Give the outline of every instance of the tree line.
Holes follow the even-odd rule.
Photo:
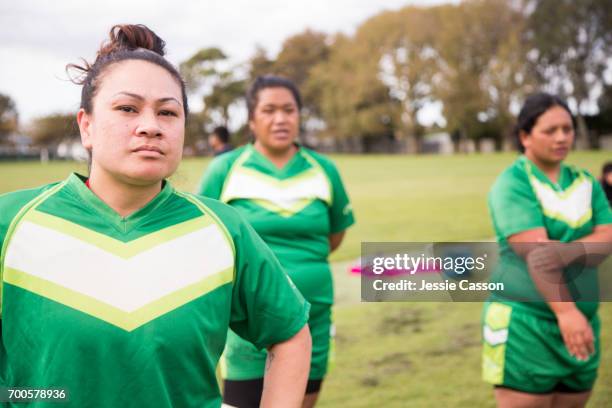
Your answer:
[[[352,35],[332,34],[307,30],[285,39],[277,56],[273,57],[258,47],[247,61],[233,65],[222,49],[213,47],[201,49],[180,64],[180,70],[186,80],[190,97],[202,100],[203,110],[189,114],[186,136],[186,146],[197,146],[206,131],[217,125],[229,123],[233,111],[246,110],[244,97],[247,86],[257,75],[274,74],[285,76],[296,82],[304,95],[303,134],[321,140],[366,142],[384,140],[403,140],[409,151],[420,152],[426,133],[445,131],[452,135],[453,140],[472,139],[477,142],[485,138],[493,140],[497,149],[510,148],[514,143],[512,127],[517,110],[527,94],[540,90],[558,94],[570,101],[577,119],[578,144],[583,147],[597,147],[599,134],[612,132],[612,87],[612,9],[606,0],[466,0],[460,3],[425,7],[410,6],[378,14],[361,23]],[[31,133],[37,140],[48,141],[54,138],[43,128],[55,125],[66,126],[56,114],[54,118],[40,118],[31,125]],[[424,123],[423,113],[438,108],[440,120],[435,123]],[[1,114],[0,133],[17,119]],[[234,133],[237,141],[248,140],[247,127],[243,126]],[[594,111],[600,114],[594,118],[587,114]],[[0,97],[0,110],[6,105]]]

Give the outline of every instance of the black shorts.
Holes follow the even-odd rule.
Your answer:
[[[583,393],[592,391],[592,389],[586,389],[580,390],[572,388],[562,383],[558,383],[554,388],[549,391],[538,393],[528,392],[510,387],[502,385],[495,385],[494,388],[498,388],[507,389],[520,392],[534,394],[541,394],[543,395],[553,393],[563,393],[572,394]]]
[[[223,402],[231,406],[239,408],[258,408],[260,404],[263,388],[263,378],[248,380],[225,380],[224,385]],[[308,380],[306,390],[306,394],[316,393],[320,391],[323,379],[319,380]]]

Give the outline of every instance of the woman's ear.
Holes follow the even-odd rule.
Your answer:
[[[86,112],[81,108],[77,114],[77,122],[79,127],[81,140],[82,144],[85,148],[87,150],[91,152],[92,145],[91,128],[91,115]]]
[[[253,121],[250,119],[249,118],[248,124],[250,132],[250,133],[254,135],[254,129],[255,127]]]

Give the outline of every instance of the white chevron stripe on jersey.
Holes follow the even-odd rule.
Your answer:
[[[25,221],[18,225],[7,250],[5,266],[34,277],[39,278],[129,313],[201,281],[233,266],[234,260],[233,252],[222,231],[216,224],[191,232],[151,248],[128,259],[122,258],[89,243],[55,230]]]
[[[544,214],[551,218],[560,220],[575,228],[581,226],[591,218],[592,212],[591,202],[592,194],[592,184],[590,180],[582,177],[577,179],[565,192],[556,192],[548,185],[531,176],[530,181],[542,207]]]
[[[489,345],[495,346],[506,342],[508,337],[508,329],[506,328],[497,330],[493,330],[487,325],[484,326],[483,335],[485,340]]]
[[[331,202],[331,191],[328,179],[323,172],[313,168],[306,174],[285,180],[277,180],[272,177],[256,174],[250,170],[242,168],[236,168],[231,174],[225,185],[221,201],[228,202],[234,199],[245,199],[266,201],[283,210],[294,213],[300,210],[313,200],[320,199],[326,202]]]

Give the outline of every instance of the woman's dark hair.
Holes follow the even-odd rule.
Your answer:
[[[612,172],[612,161],[608,161],[610,162],[605,163],[602,169],[601,184],[610,205],[612,205],[612,184],[608,183],[607,178],[608,177],[606,177],[608,173]]]
[[[264,89],[269,88],[284,88],[290,91],[297,105],[299,111],[301,111],[302,103],[300,93],[297,87],[293,81],[282,77],[271,75],[266,75],[262,76],[258,76],[248,89],[246,97],[249,119],[252,119],[256,107],[258,102],[259,92]]]
[[[188,103],[185,88],[185,84],[181,76],[174,66],[164,58],[164,52],[165,42],[145,25],[116,25],[111,28],[109,35],[109,40],[102,44],[92,65],[83,59],[83,65],[69,64],[65,67],[67,71],[73,70],[80,71],[76,78],[70,78],[73,82],[82,86],[80,107],[88,113],[92,112],[92,101],[96,94],[101,76],[107,67],[115,63],[126,60],[141,60],[153,63],[167,70],[179,84],[181,88],[185,118],[188,114]]]
[[[572,119],[573,126],[576,127],[575,120],[566,102],[558,96],[542,92],[529,95],[523,105],[518,116],[516,126],[514,130],[518,148],[522,154],[525,150],[520,139],[520,133],[522,131],[528,134],[531,132],[539,117],[551,108],[557,106],[558,106],[566,110]]]
[[[219,140],[223,143],[228,143],[230,135],[228,130],[227,127],[223,126],[219,126],[214,128],[211,134],[212,135],[216,135]]]

